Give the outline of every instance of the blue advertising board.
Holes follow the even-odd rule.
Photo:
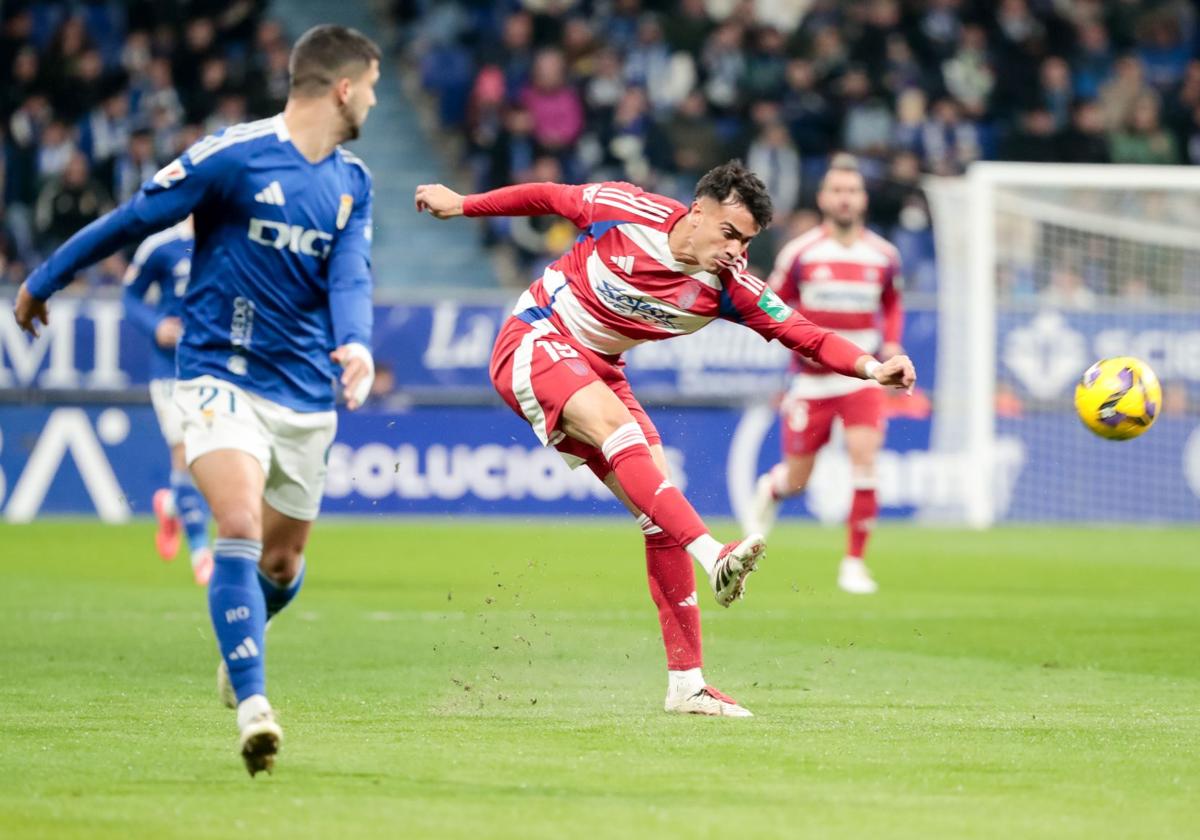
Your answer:
[[[1200,419],[1196,414],[1200,331],[1194,317],[1168,313],[1040,313],[1004,313],[998,321],[998,386],[1004,398],[996,423],[996,516],[998,520],[1200,521]],[[485,373],[493,337],[507,310],[506,306],[449,302],[377,308],[377,357],[395,371],[399,392],[357,413],[343,412],[337,441],[332,449],[324,511],[341,514],[620,515],[621,509],[586,471],[570,472],[554,452],[541,449],[524,423],[496,401]],[[778,459],[778,419],[771,402],[785,378],[786,352],[733,324],[717,323],[694,336],[637,348],[628,355],[628,374],[663,434],[678,482],[704,515],[736,515],[748,501],[756,477]],[[151,493],[166,481],[166,454],[151,409],[125,400],[92,406],[0,404],[0,513],[19,522],[44,514],[96,514],[111,522],[148,511]],[[42,400],[58,389],[141,392],[147,375],[143,339],[123,322],[119,300],[56,300],[54,328],[35,343],[17,332],[6,307],[0,307],[0,389],[38,388]],[[975,476],[971,461],[930,447],[931,412],[935,410],[936,313],[908,312],[905,342],[921,376],[916,397],[893,396],[893,415],[877,468],[883,515],[925,518],[950,507]],[[1149,434],[1118,445],[1088,436],[1072,413],[1070,393],[1077,375],[1095,358],[1122,353],[1140,355],[1157,368],[1167,392],[1163,414]],[[835,445],[822,452],[806,496],[786,503],[784,512],[834,522],[844,517],[851,494],[845,453]]]
[[[112,390],[145,388],[149,378],[148,339],[125,320],[119,299],[55,298],[51,324],[36,341],[20,333],[7,306],[0,302],[0,388]],[[441,302],[376,306],[373,348],[378,363],[390,366],[402,390],[425,401],[475,394],[491,398],[488,368],[493,341],[511,306],[500,303],[474,304],[449,299]],[[768,396],[783,384],[789,353],[778,343],[769,343],[745,327],[718,320],[697,334],[633,348],[626,356],[630,383],[642,396],[726,401]],[[936,317],[930,310],[908,313],[908,335],[913,337],[911,350],[927,384],[931,383]]]

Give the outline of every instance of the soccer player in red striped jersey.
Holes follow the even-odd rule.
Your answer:
[[[817,198],[824,223],[787,243],[779,252],[769,283],[779,296],[815,324],[827,327],[883,359],[902,358],[901,334],[903,319],[900,297],[900,261],[897,249],[885,239],[866,229],[864,219],[868,201],[863,178],[852,155],[837,155],[823,180]],[[817,452],[829,441],[833,419],[840,417],[852,472],[853,496],[847,524],[848,548],[839,568],[838,585],[853,594],[873,594],[878,588],[864,561],[866,545],[877,511],[875,461],[883,442],[886,423],[884,394],[878,383],[848,376],[819,360],[799,355],[793,357],[791,386],[781,405],[782,460],[758,480],[745,528],[765,534],[773,525],[781,500],[803,491],[811,476]]]
[[[496,340],[490,371],[494,386],[511,408],[528,421],[543,444],[555,447],[573,468],[586,464],[632,512],[644,532],[650,591],[659,613],[669,669],[667,711],[710,715],[747,716],[751,713],[706,683],[702,674],[700,623],[692,561],[704,567],[718,603],[727,606],[742,595],[745,579],[766,550],[760,534],[721,545],[678,489],[671,484],[660,437],[626,381],[621,355],[636,344],[694,332],[719,317],[738,322],[847,376],[871,378],[884,385],[908,388],[916,377],[910,360],[901,356],[883,365],[852,343],[794,313],[759,279],[745,272],[747,244],[771,221],[772,206],[762,181],[733,160],[702,177],[690,206],[619,181],[585,185],[523,184],[465,197],[441,185],[421,185],[416,192],[416,207],[439,218],[557,214],[573,222],[583,232],[573,247],[547,268],[523,295]]]

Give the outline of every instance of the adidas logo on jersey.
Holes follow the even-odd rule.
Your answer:
[[[261,203],[272,205],[281,206],[286,203],[285,197],[281,187],[278,181],[272,181],[269,185],[259,192],[254,196],[255,200]]]
[[[256,644],[252,638],[247,636],[237,646],[235,650],[228,655],[227,659],[231,662],[241,660],[252,658],[259,654],[259,650]]]
[[[623,256],[614,256],[610,257],[611,261],[622,271],[632,277],[635,261],[635,257],[631,255]]]
[[[698,606],[697,594],[694,590],[687,598],[677,604],[677,606],[684,607],[694,607]]]

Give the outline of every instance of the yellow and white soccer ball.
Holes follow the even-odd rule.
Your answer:
[[[1162,404],[1161,386],[1155,374],[1145,362],[1132,357],[1115,357],[1098,361],[1086,370],[1076,387],[1074,399],[1076,410],[1083,423],[1096,435],[1113,440],[1127,440],[1141,435],[1150,427],[1161,410]]]

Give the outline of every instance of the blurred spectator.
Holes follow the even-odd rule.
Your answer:
[[[1062,57],[1052,56],[1043,61],[1040,69],[1041,107],[1051,115],[1054,131],[1063,131],[1070,122],[1071,108],[1074,98],[1069,65]]]
[[[1055,118],[1052,112],[1045,108],[1036,108],[1021,114],[1019,125],[1002,147],[1003,157],[1010,160],[1030,162],[1053,162],[1060,159],[1062,155],[1060,139],[1055,127]]]
[[[674,172],[682,176],[681,180],[694,182],[704,173],[721,162],[726,151],[708,111],[706,100],[697,90],[686,98],[666,129],[670,160],[668,167]]]
[[[741,92],[751,100],[769,99],[778,100],[785,86],[785,81],[787,58],[785,50],[786,44],[784,37],[779,31],[767,26],[758,30],[754,38],[754,47],[746,59],[743,78],[740,83]]]
[[[985,112],[988,98],[994,85],[994,75],[987,52],[987,38],[985,30],[978,24],[963,27],[960,45],[954,55],[942,65],[942,73],[946,90],[955,97],[967,112],[979,117]]]
[[[1072,111],[1071,125],[1063,135],[1061,160],[1073,163],[1109,163],[1110,159],[1103,112],[1095,102],[1085,101],[1077,104]]]
[[[533,136],[542,148],[552,151],[561,151],[571,146],[584,131],[584,112],[582,102],[576,90],[567,83],[565,63],[562,52],[556,49],[546,49],[538,52],[533,65],[530,84],[523,91],[520,97],[521,105],[529,112],[533,125]]]
[[[1143,67],[1137,56],[1125,55],[1115,62],[1113,76],[1100,87],[1099,100],[1104,112],[1106,124],[1111,129],[1118,129],[1131,121],[1135,101],[1146,89]]]
[[[859,156],[879,158],[885,156],[891,142],[893,121],[892,111],[883,100],[873,94],[869,77],[863,67],[851,66],[840,80],[839,93],[844,108],[841,146]]]
[[[1179,25],[1180,9],[1167,9],[1163,11],[1152,10],[1140,24],[1139,48],[1137,54],[1145,68],[1147,81],[1163,93],[1167,91],[1179,82],[1192,55],[1192,49],[1185,40],[1183,31]]]
[[[731,108],[737,103],[739,95],[739,83],[745,71],[745,58],[742,48],[744,33],[742,26],[735,21],[729,20],[713,31],[701,53],[700,61],[706,81],[704,85],[704,93],[710,103],[719,108]]]
[[[1131,117],[1126,127],[1110,134],[1110,153],[1112,161],[1116,163],[1157,164],[1174,164],[1180,162],[1175,138],[1161,126],[1159,114],[1160,107],[1158,96],[1148,91],[1140,95],[1134,103]]]
[[[113,180],[115,198],[117,202],[123,202],[133,196],[144,182],[152,178],[158,168],[154,152],[153,133],[147,129],[139,129],[131,135],[128,146],[115,160]]]
[[[666,37],[673,49],[691,55],[699,54],[713,26],[706,9],[704,0],[681,0],[676,10],[665,19],[664,26]]]
[[[768,190],[778,218],[789,216],[799,200],[801,161],[786,128],[781,122],[774,120],[766,125],[760,134],[750,146],[747,157],[747,166],[761,177]]]
[[[908,88],[897,98],[896,117],[891,144],[896,150],[904,152],[917,152],[921,147],[921,136],[926,117],[926,98],[924,93],[916,88]]]
[[[789,62],[786,71],[787,87],[782,98],[782,117],[791,130],[793,138],[801,155],[815,157],[826,154],[833,148],[832,140],[837,127],[837,116],[833,110],[828,99],[818,87],[815,70],[811,62],[799,58]]]
[[[82,153],[75,151],[71,155],[60,176],[52,177],[42,189],[38,197],[35,220],[38,247],[44,254],[57,247],[74,233],[113,207],[107,190],[91,176],[87,159]]]
[[[61,121],[53,120],[45,128],[40,137],[40,148],[37,160],[37,174],[40,182],[61,175],[77,152],[77,148],[72,138],[72,134],[67,126]]]
[[[109,91],[99,105],[91,111],[80,127],[80,147],[91,162],[96,176],[105,182],[111,182],[115,156],[128,147],[130,134],[129,103],[128,93],[122,88]]]
[[[695,65],[690,55],[672,50],[665,39],[662,27],[657,17],[647,15],[642,18],[638,26],[637,39],[625,57],[625,79],[627,83],[641,87],[647,91],[651,103],[656,111],[664,111],[677,106],[692,89],[696,81]]]
[[[929,171],[939,174],[948,175],[961,173],[969,163],[980,158],[980,148],[978,132],[974,124],[963,119],[960,108],[955,100],[946,98],[935,102],[921,134],[921,149],[924,167]]]
[[[1094,20],[1082,22],[1078,31],[1078,43],[1072,62],[1074,91],[1079,98],[1092,99],[1099,95],[1101,86],[1110,75],[1113,67],[1113,55],[1110,45],[1108,31],[1102,22]]]

